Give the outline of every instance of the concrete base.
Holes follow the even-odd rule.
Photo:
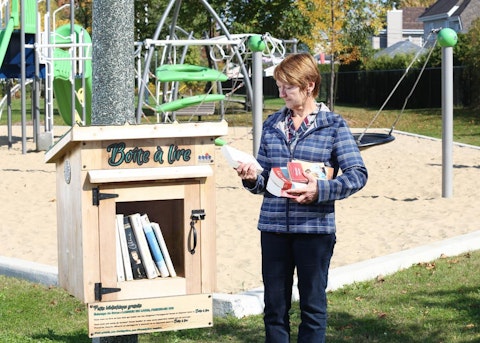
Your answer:
[[[50,286],[50,285],[57,286],[58,284],[58,268],[56,267],[14,258],[0,256],[0,274],[25,280]]]
[[[49,132],[44,132],[39,134],[37,138],[36,145],[37,152],[38,151],[46,151],[52,146],[53,142],[53,132],[51,131]]]

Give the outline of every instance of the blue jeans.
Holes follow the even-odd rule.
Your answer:
[[[298,333],[298,343],[325,343],[325,337],[327,321],[327,307],[326,290],[328,278],[328,271],[336,239],[335,234],[282,234],[261,232],[262,260],[262,272],[265,291],[264,299],[265,303],[264,318],[266,343],[290,343],[290,335],[289,312],[291,304],[294,269],[297,268],[298,286],[300,299],[301,321]]]

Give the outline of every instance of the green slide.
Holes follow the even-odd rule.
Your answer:
[[[14,28],[18,25],[19,17],[18,9],[14,2],[12,5],[12,10],[11,15],[9,19],[5,28],[0,31],[0,66],[2,66],[4,61],[5,57],[10,41]]]
[[[54,50],[54,56],[56,59],[54,63],[54,73],[53,88],[58,109],[62,117],[67,125],[72,125],[72,100],[71,96],[72,90],[72,85],[70,78],[72,71],[72,61],[63,59],[57,60],[57,58],[69,58],[69,53],[65,50],[58,48]],[[85,125],[91,124],[91,108],[92,86],[92,64],[90,59],[84,62],[85,68],[84,72],[85,82],[85,88],[82,88],[82,78],[74,78],[74,84],[76,96],[75,99],[75,121],[81,121],[84,105],[86,112],[86,121]],[[70,43],[70,23],[59,28],[55,31],[56,35],[55,43]],[[84,35],[83,43],[91,43],[91,37],[80,25],[74,25],[74,29],[77,42],[79,41],[79,35],[82,34]],[[83,48],[85,52],[91,56],[91,49]],[[77,64],[82,65],[81,61]]]
[[[9,19],[6,28],[0,32],[0,66],[2,65],[6,54],[14,28],[14,21],[11,19]]]

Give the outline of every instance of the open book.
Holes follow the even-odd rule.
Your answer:
[[[257,169],[257,173],[262,173],[263,169],[253,155],[247,153],[240,150],[234,148],[228,145],[223,145],[221,148],[222,153],[228,162],[230,166],[236,169],[241,163],[253,163]]]
[[[313,175],[319,180],[328,180],[333,178],[333,168],[325,166],[323,163],[317,163],[295,160],[291,162],[288,162],[286,167],[275,167],[271,169],[266,188],[268,192],[277,197],[284,197],[295,198],[295,196],[288,194],[285,190],[294,189],[300,189],[306,187],[309,179],[305,175],[307,172]]]

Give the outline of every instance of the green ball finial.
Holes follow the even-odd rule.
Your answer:
[[[265,50],[266,46],[265,42],[262,37],[261,35],[253,35],[249,37],[248,42],[248,46],[250,49],[251,50],[255,52],[260,52],[264,50]]]
[[[441,47],[452,47],[456,45],[458,38],[456,33],[453,29],[449,28],[442,28],[438,33],[437,38],[438,42]]]

